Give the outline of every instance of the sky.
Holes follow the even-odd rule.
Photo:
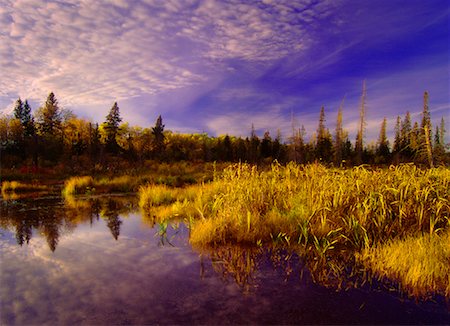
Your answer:
[[[62,107],[94,122],[102,122],[116,100],[124,121],[143,127],[152,127],[160,113],[167,130],[184,133],[206,132],[213,136],[222,135],[249,136],[252,125],[260,136],[267,130],[274,136],[279,128],[285,141],[292,133],[292,127],[305,126],[308,138],[316,131],[321,107],[325,107],[326,126],[333,132],[339,105],[343,103],[343,121],[352,142],[356,134],[363,81],[366,81],[366,142],[376,141],[383,118],[387,117],[389,136],[393,133],[396,117],[410,111],[413,119],[419,121],[422,108],[424,91],[429,91],[429,104],[434,127],[444,116],[449,142],[450,124],[450,35],[450,2],[446,0],[261,0],[229,0],[225,1],[197,0],[113,0],[109,1],[91,0],[46,1],[32,0],[0,0],[0,112],[10,113],[17,98],[28,99],[34,111],[41,105],[52,90]]]

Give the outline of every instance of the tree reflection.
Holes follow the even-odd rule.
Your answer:
[[[28,199],[14,200],[4,200],[0,202],[0,227],[14,231],[17,244],[21,246],[29,243],[33,236],[33,230],[36,230],[46,241],[50,250],[54,252],[58,246],[61,236],[72,231],[78,225],[82,223],[90,223],[91,226],[98,221],[101,216],[107,220],[107,225],[116,241],[118,239],[122,222],[119,216],[125,214],[136,207],[136,199],[128,197],[126,198],[119,197],[101,198],[86,198],[66,197],[62,204],[59,199],[46,199],[32,200]]]
[[[106,219],[108,228],[110,229],[111,233],[115,240],[118,240],[118,238],[120,234],[120,228],[122,223],[123,223],[119,217],[118,210],[119,212],[119,204],[115,201],[113,199],[109,198],[104,206],[102,207],[101,214],[104,219]]]

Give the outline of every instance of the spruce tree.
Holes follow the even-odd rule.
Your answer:
[[[155,127],[152,127],[152,133],[154,137],[153,140],[154,150],[155,156],[161,158],[163,153],[164,147],[164,139],[165,141],[164,129],[165,125],[162,123],[162,119],[161,115],[159,115],[155,123]]]
[[[363,145],[364,134],[365,124],[365,116],[366,112],[365,112],[366,90],[366,83],[364,79],[363,84],[363,90],[361,98],[360,116],[360,120],[359,127],[357,134],[355,146],[356,156],[356,161],[357,165],[362,163]]]
[[[343,132],[342,121],[343,120],[342,113],[343,100],[338,110],[336,125],[335,133],[334,146],[334,161],[336,165],[340,165],[342,161],[343,138],[344,138]]]
[[[431,140],[432,139],[431,135],[432,131],[431,118],[429,110],[428,102],[429,98],[428,92],[425,91],[424,94],[423,101],[424,101],[422,114],[421,125],[420,149],[420,158],[421,162],[428,162],[429,167],[433,167],[432,149]]]
[[[61,126],[62,120],[61,111],[57,99],[52,91],[48,96],[44,106],[39,109],[37,113],[37,122],[42,135],[48,134],[47,135],[55,136],[61,132]]]
[[[325,128],[325,113],[323,105],[320,112],[319,120],[319,124],[317,130],[316,158],[325,161],[329,161],[331,157],[332,147],[332,143],[330,137],[329,131]]]
[[[108,115],[106,116],[106,120],[104,126],[106,133],[106,149],[111,153],[117,153],[119,149],[119,145],[117,143],[116,137],[118,133],[119,129],[119,125],[122,120],[120,116],[120,110],[116,101],[110,110]]]
[[[379,163],[388,163],[390,154],[389,148],[389,144],[386,133],[387,120],[384,118],[382,123],[381,126],[379,138],[378,140],[376,153],[377,155],[377,159]]]

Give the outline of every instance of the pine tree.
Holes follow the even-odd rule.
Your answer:
[[[332,144],[330,135],[328,131],[325,126],[325,113],[323,105],[320,112],[319,123],[317,131],[316,157],[317,158],[324,161],[329,161],[331,157],[332,148]]]
[[[356,155],[356,161],[357,165],[362,163],[363,145],[364,134],[365,124],[365,116],[366,112],[365,112],[366,90],[366,83],[364,79],[363,84],[363,90],[361,98],[360,116],[360,120],[359,127],[356,139],[355,147]]]
[[[393,152],[398,154],[400,152],[401,148],[401,120],[400,116],[397,116],[395,128],[395,134],[394,143]]]
[[[334,161],[336,165],[340,165],[342,161],[342,157],[343,153],[342,154],[343,144],[343,135],[344,137],[342,123],[343,117],[342,110],[344,99],[343,99],[340,106],[339,107],[337,117],[335,133],[334,150]]]
[[[269,131],[266,131],[262,140],[261,143],[260,149],[261,155],[262,158],[266,158],[271,157],[272,153],[272,139],[271,139]]]
[[[61,126],[62,120],[61,111],[57,99],[52,91],[48,96],[44,106],[39,109],[37,113],[37,121],[41,134],[45,134],[55,136],[61,132]]]
[[[406,161],[410,161],[412,159],[411,140],[411,117],[409,111],[407,111],[404,119],[401,124],[400,135],[400,149],[401,155]]]
[[[31,108],[27,100],[25,100],[23,107],[23,111],[22,115],[21,122],[24,128],[25,136],[26,137],[33,137],[35,134],[36,130],[33,116],[31,114]]]
[[[23,112],[24,110],[24,106],[22,100],[19,98],[16,102],[16,103],[14,107],[13,114],[14,112],[14,117],[20,121],[22,121]]]
[[[380,163],[388,163],[390,154],[389,147],[389,143],[387,138],[386,131],[387,121],[385,116],[381,125],[380,133],[377,145],[376,156],[377,154],[377,161]]]
[[[116,139],[119,129],[119,125],[122,120],[120,116],[120,110],[116,102],[115,102],[106,117],[104,127],[106,134],[106,149],[111,153],[117,153],[119,149],[119,146]]]
[[[155,127],[152,127],[152,133],[154,137],[153,139],[154,151],[155,156],[161,158],[163,153],[164,147],[164,139],[165,141],[164,129],[165,125],[162,123],[162,119],[161,115],[159,115],[155,123]]]
[[[431,138],[432,127],[431,124],[431,118],[429,110],[428,101],[429,97],[428,92],[424,91],[424,100],[421,123],[420,151],[420,159],[423,163],[426,160],[429,166],[432,167],[433,165]]]

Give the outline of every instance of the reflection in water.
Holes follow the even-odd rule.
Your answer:
[[[101,212],[102,217],[106,219],[108,228],[109,228],[115,240],[118,240],[118,238],[120,234],[120,226],[122,222],[119,217],[119,207],[118,202],[112,199],[113,198],[108,198],[108,199]]]
[[[50,198],[38,200],[24,200],[20,201],[14,200],[2,201],[0,208],[0,227],[7,229],[14,229],[17,242],[21,247],[24,244],[29,244],[33,234],[33,229],[37,231],[44,236],[51,251],[55,251],[61,235],[70,233],[78,224],[89,221],[91,225],[101,218],[105,219],[108,227],[114,239],[118,239],[122,222],[119,215],[126,216],[126,214],[136,208],[136,199],[133,197],[127,197],[116,196],[112,197],[79,198],[68,197],[64,200],[55,200],[55,198]]]
[[[117,197],[77,198],[1,202],[0,227],[6,231],[0,233],[0,240],[3,268],[0,278],[1,310],[0,324],[270,324],[427,323],[447,323],[448,313],[442,300],[431,306],[419,305],[402,297],[402,300],[374,284],[363,284],[371,278],[355,266],[352,256],[339,251],[340,256],[323,259],[292,245],[289,250],[280,246],[262,247],[223,246],[216,248],[192,248],[189,244],[189,231],[183,222],[170,222],[131,213],[137,207],[134,197]]]

